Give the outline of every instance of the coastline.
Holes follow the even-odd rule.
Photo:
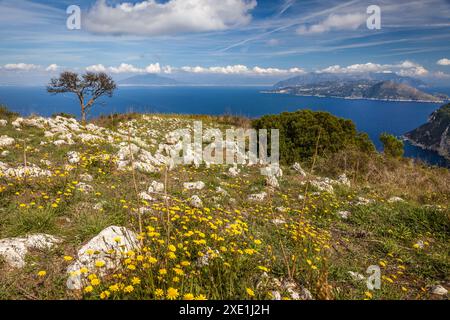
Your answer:
[[[433,148],[428,147],[420,143],[419,143],[412,139],[406,136],[406,134],[404,134],[399,137],[404,141],[405,141],[409,142],[412,146],[417,147],[423,150],[436,153],[436,155],[440,157],[445,161],[446,165],[446,167],[450,167],[450,158],[446,157],[439,152],[440,151]]]
[[[262,91],[260,91],[260,93],[267,94],[282,94],[296,96],[310,97],[327,98],[332,98],[348,100],[364,100],[375,101],[396,102],[408,102],[429,103],[441,104],[447,102],[447,100],[432,101],[430,100],[419,100],[397,99],[383,99],[375,98],[353,97],[347,97],[333,96],[317,95],[297,94],[293,94],[286,92],[263,91]]]

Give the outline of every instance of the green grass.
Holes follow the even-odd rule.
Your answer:
[[[450,192],[446,183],[450,177],[448,170],[422,167],[403,160],[387,159],[377,156],[357,165],[357,159],[366,159],[349,153],[318,160],[315,169],[318,174],[334,178],[345,171],[352,182],[352,187],[334,186],[334,194],[321,193],[313,196],[314,188],[306,187],[305,180],[288,167],[284,167],[279,190],[267,190],[259,167],[244,167],[237,178],[228,177],[226,166],[199,167],[179,166],[167,174],[168,192],[171,197],[167,204],[162,200],[148,204],[151,211],[142,216],[143,227],[155,227],[160,234],[160,242],[146,238],[145,243],[158,262],[148,270],[123,271],[127,285],[134,276],[139,276],[142,282],[131,294],[119,292],[114,298],[132,299],[153,298],[155,288],[178,287],[182,293],[204,294],[211,299],[249,299],[246,288],[253,288],[256,298],[266,299],[274,285],[262,281],[264,272],[258,267],[267,267],[269,278],[288,279],[309,290],[315,298],[363,299],[367,290],[364,283],[351,280],[348,270],[364,274],[368,266],[383,263],[382,274],[395,281],[383,280],[382,290],[373,292],[373,299],[433,299],[427,290],[428,286],[449,281],[450,268],[449,249],[450,224],[448,203]],[[139,192],[145,191],[153,180],[162,182],[166,179],[164,172],[151,174],[136,173],[134,182],[131,172],[118,171],[112,160],[102,160],[101,154],[115,154],[118,143],[96,143],[57,147],[52,144],[40,145],[40,140],[45,140],[42,129],[28,128],[18,131],[9,126],[0,129],[0,135],[8,135],[20,141],[28,140],[27,161],[41,166],[40,159],[51,160],[52,178],[10,180],[0,177],[0,238],[22,236],[32,233],[48,233],[63,238],[63,243],[52,251],[30,252],[24,270],[10,270],[0,263],[0,299],[44,299],[81,298],[81,294],[65,290],[66,268],[68,263],[63,260],[64,255],[75,255],[80,246],[108,226],[119,225],[138,230],[137,210],[145,204],[137,199],[134,188],[135,181]],[[218,123],[222,129],[237,121],[233,118],[217,118],[202,116],[161,116],[159,121],[145,121],[138,115],[114,116],[112,121],[104,118],[97,121],[116,130],[122,120],[136,119],[135,128],[144,141],[151,145],[148,129],[156,130],[161,142],[165,133],[198,119]],[[171,269],[178,263],[167,259],[168,243],[185,243],[190,256],[181,256],[192,264],[185,268],[187,276],[176,284],[171,279],[160,280],[157,275],[159,268]],[[23,144],[7,148],[12,154],[0,160],[14,167],[24,162]],[[208,249],[219,251],[222,255],[203,268],[197,266],[197,254]],[[95,180],[88,182],[94,190],[86,194],[75,188],[81,174],[91,174]],[[67,151],[79,151],[84,159],[70,170],[65,170]],[[199,195],[208,210],[191,212],[187,202],[193,194]],[[94,293],[82,295],[87,299],[97,299],[101,290],[114,283],[115,279],[106,277]],[[183,182],[202,181],[207,185],[203,190],[183,191]],[[203,231],[206,244],[195,244],[192,240],[200,240],[198,234],[187,239],[184,235],[188,230]],[[237,235],[229,234],[227,230],[237,219],[247,226]],[[249,201],[247,195],[264,191],[268,193],[267,199],[260,203]],[[354,204],[358,196],[374,200],[374,204],[358,206]],[[256,249],[254,254],[235,254],[231,250]],[[406,202],[386,203],[391,196],[401,196]],[[347,220],[341,219],[336,213],[342,210],[351,212]],[[419,239],[428,243],[423,249],[413,248]],[[220,186],[228,192],[228,196],[219,195],[215,189]],[[35,275],[41,270],[47,270],[47,276],[41,279]],[[274,225],[272,219],[283,219],[287,224]],[[97,203],[104,203],[103,211],[93,209]],[[171,220],[167,222],[167,205],[171,208]],[[310,167],[307,161],[302,167],[309,173]],[[225,238],[219,241],[213,240],[213,234]],[[306,195],[306,201],[298,200],[298,195]],[[277,207],[286,207],[286,212],[277,211]],[[255,239],[262,241],[261,246],[254,243]],[[222,253],[221,246],[227,247],[228,251]],[[181,121],[176,123],[172,121],[174,117]],[[210,222],[215,223],[216,229],[211,227]]]

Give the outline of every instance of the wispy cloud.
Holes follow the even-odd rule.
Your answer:
[[[255,36],[250,37],[230,45],[224,48],[219,50],[219,52],[224,52],[236,47],[240,46],[253,41],[263,38],[267,36],[290,28],[303,24],[314,18],[330,14],[334,11],[350,6],[359,2],[359,0],[353,0],[342,4],[336,5],[336,6],[318,11],[315,12],[302,17],[299,19],[295,19],[295,21],[288,23],[266,32],[263,32]]]
[[[362,13],[351,13],[342,15],[334,14],[329,16],[323,21],[317,24],[314,24],[310,26],[301,26],[297,29],[297,33],[302,35],[307,34],[314,34],[338,30],[355,30],[361,26],[366,20],[366,16]]]
[[[22,63],[14,63],[10,64],[7,64],[3,66],[3,69],[11,71],[28,71],[35,70],[40,68],[38,65]]]

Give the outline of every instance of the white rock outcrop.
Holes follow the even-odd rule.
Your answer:
[[[52,175],[52,173],[48,170],[46,170],[42,169],[35,165],[31,164],[27,165],[28,166],[21,165],[15,168],[9,166],[5,164],[1,166],[0,167],[0,175],[2,175],[7,178],[20,178],[29,177],[33,178],[40,177],[47,177]]]
[[[155,181],[152,181],[152,182],[149,187],[148,190],[149,193],[160,193],[164,192],[165,188],[163,183]]]
[[[348,211],[340,211],[336,213],[338,214],[338,216],[343,219],[348,219],[348,218],[350,214],[350,212]]]
[[[110,226],[105,229],[85,244],[77,253],[77,260],[69,266],[67,270],[69,277],[66,284],[68,288],[73,290],[77,289],[81,289],[87,280],[87,277],[94,269],[97,274],[105,275],[108,270],[119,268],[121,259],[127,252],[139,249],[140,245],[136,233],[124,227]],[[105,265],[101,267],[96,267],[97,261],[102,261]],[[82,273],[84,267],[88,272]]]
[[[264,201],[265,197],[266,199],[267,193],[265,192],[260,192],[262,193],[253,194],[249,195],[248,199],[252,201],[256,201],[259,202]]]
[[[233,166],[228,169],[228,176],[233,177],[237,177],[239,175],[240,171],[237,167],[238,166]]]
[[[445,289],[442,285],[436,285],[431,288],[431,293],[433,294],[442,296],[447,295],[448,291],[449,290]]]
[[[399,197],[395,196],[392,197],[387,200],[388,203],[391,203],[404,202],[405,200]]]
[[[306,172],[302,169],[301,165],[297,162],[295,162],[292,167],[292,169],[296,171],[300,176],[305,177],[306,177]]]
[[[0,147],[7,147],[13,145],[15,142],[15,140],[9,136],[3,135],[4,136],[0,136]]]
[[[196,195],[193,195],[190,200],[190,205],[195,208],[201,208],[203,207],[203,203],[201,199]]]
[[[201,181],[196,181],[198,182],[188,182],[183,184],[183,188],[189,190],[201,190],[205,187],[205,183]]]
[[[334,190],[331,179],[325,178],[320,178],[322,179],[313,180],[310,182],[312,186],[319,190],[319,191],[331,193],[334,193]]]
[[[17,268],[23,268],[25,265],[25,258],[27,254],[30,249],[39,249],[41,250],[50,249],[54,246],[62,241],[62,240],[58,238],[51,235],[43,234],[34,234],[23,237],[0,239],[0,255],[10,267]]]
[[[338,178],[337,182],[348,187],[352,186],[350,181],[345,173],[344,173],[342,174],[338,177]]]
[[[67,153],[68,162],[71,164],[78,164],[80,161],[80,154],[78,152],[74,151],[71,151]]]
[[[267,176],[266,179],[266,185],[267,185],[273,188],[279,188],[279,183],[276,177],[272,175],[271,176]]]
[[[78,182],[80,183],[76,184],[76,188],[80,191],[84,193],[89,193],[93,191],[95,189],[92,186],[83,182]]]

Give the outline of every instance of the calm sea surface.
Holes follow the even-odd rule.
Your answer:
[[[304,97],[286,95],[261,93],[262,90],[271,89],[266,87],[120,87],[111,98],[103,99],[101,104],[94,107],[90,115],[92,118],[101,114],[119,113],[131,111],[140,112],[203,114],[219,115],[224,113],[252,117],[256,117],[268,114],[275,114],[285,111],[294,111],[300,109],[327,111],[337,116],[353,120],[359,130],[367,133],[379,149],[378,137],[383,131],[399,136],[413,129],[426,122],[430,113],[439,108],[439,104],[430,103],[374,101],[368,100],[350,100],[330,98]],[[23,115],[36,114],[47,116],[61,112],[74,114],[79,116],[79,106],[75,97],[70,94],[65,94],[53,96],[47,93],[44,87],[6,87],[0,87],[0,104],[6,104],[11,109]],[[405,148],[405,156],[419,158],[432,164],[446,165],[445,160],[434,152],[426,151],[406,143]]]

